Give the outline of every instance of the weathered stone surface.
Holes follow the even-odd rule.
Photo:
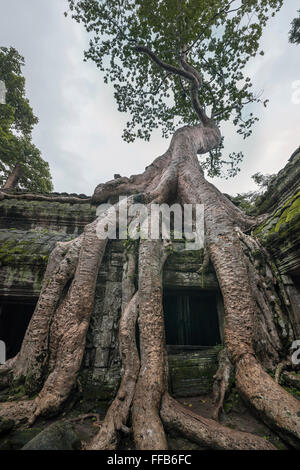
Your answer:
[[[53,232],[46,229],[41,230],[35,229],[29,231],[16,229],[0,229],[0,296],[17,297],[23,298],[32,297],[38,297],[41,288],[41,284],[48,259],[50,253],[58,241],[67,241],[73,237],[62,232]]]
[[[165,288],[186,287],[191,288],[206,289],[219,290],[218,282],[212,265],[210,263],[204,274],[202,271],[203,259],[203,249],[199,250],[185,250],[185,246],[184,242],[175,242],[174,244],[173,251],[169,257],[164,267],[163,282]]]
[[[74,204],[58,202],[40,201],[34,201],[18,199],[3,199],[0,205],[0,228],[12,228],[22,230],[28,230],[37,229],[41,230],[46,228],[49,231],[59,231],[68,234],[79,235],[83,230],[84,226],[95,218],[96,212],[96,207],[86,203],[78,203]]]
[[[117,389],[120,379],[121,367],[118,344],[118,325],[121,313],[121,301],[122,297],[121,286],[123,262],[122,261],[122,245],[115,241],[108,249],[100,269],[95,296],[95,305],[87,337],[87,343],[83,366],[82,374],[84,378],[83,382],[87,384],[84,391],[84,396],[89,399],[108,400],[113,396]]]
[[[298,190],[295,194],[288,199],[285,203],[277,208],[264,223],[255,230],[255,233],[262,242],[272,254],[281,273],[284,274],[291,272],[297,272],[300,268],[300,191]]]
[[[300,147],[296,152],[292,155],[287,164],[273,179],[267,191],[256,203],[256,212],[260,214],[268,212],[270,215],[254,232],[273,256],[280,271],[283,274],[295,272],[300,272]]]
[[[195,396],[209,393],[212,391],[213,377],[217,370],[218,363],[217,358],[217,349],[210,349],[208,350],[190,352],[182,352],[178,354],[173,354],[168,356],[169,366],[169,384],[171,393],[175,396]]]
[[[28,429],[20,429],[12,432],[7,436],[0,441],[0,450],[19,450],[30,441],[38,434],[41,432],[41,428],[30,428]]]
[[[58,422],[50,425],[47,428],[40,432],[32,439],[23,446],[21,450],[75,450],[80,448],[81,443],[78,435],[74,427],[71,423],[65,422]]]
[[[253,231],[258,238],[267,249],[272,258],[272,262],[279,272],[281,276],[281,282],[284,287],[287,301],[286,302],[293,325],[296,337],[300,334],[300,146],[293,154],[286,165],[273,179],[267,191],[256,203],[256,211],[258,215],[268,211],[269,215],[265,221]]]

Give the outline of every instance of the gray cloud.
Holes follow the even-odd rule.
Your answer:
[[[88,38],[82,26],[62,15],[68,4],[63,0],[0,0],[0,44],[15,47],[25,57],[26,65],[24,69],[27,93],[34,110],[40,121],[33,133],[34,143],[41,149],[43,158],[49,162],[56,190],[90,194],[98,183],[111,179],[114,173],[125,175],[141,172],[155,157],[166,150],[168,142],[160,138],[159,132],[153,134],[150,144],[139,141],[133,144],[124,143],[120,137],[127,117],[117,112],[111,88],[103,84],[101,75],[93,63],[83,63],[83,50],[87,47]],[[288,44],[288,33],[291,21],[296,14],[298,0],[288,0],[278,15],[272,19],[264,34],[263,45],[265,56],[254,59],[249,69],[256,89],[264,89],[264,97],[271,99],[267,109],[261,107],[256,109],[260,119],[251,138],[244,141],[234,134],[230,125],[223,126],[226,142],[226,152],[244,150],[246,156],[241,172],[235,179],[226,181],[218,179],[212,180],[220,189],[229,193],[243,192],[255,187],[250,176],[257,171],[268,173],[277,172],[286,162],[290,154],[299,144],[300,125],[299,120],[300,105],[292,102],[292,83],[300,79],[299,60],[300,47]]]

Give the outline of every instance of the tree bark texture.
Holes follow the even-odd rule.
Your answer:
[[[22,173],[22,168],[20,164],[18,162],[13,169],[11,173],[8,177],[2,189],[8,189],[10,190],[16,188]]]

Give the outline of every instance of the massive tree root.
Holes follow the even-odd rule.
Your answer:
[[[204,203],[206,246],[217,275],[225,306],[225,343],[228,359],[235,369],[236,386],[244,399],[270,427],[292,446],[300,447],[300,403],[275,382],[264,368],[275,367],[282,359],[285,347],[292,337],[292,327],[274,287],[276,280],[268,263],[264,273],[260,272],[253,260],[253,250],[267,256],[254,238],[246,234],[256,223],[255,219],[245,215],[211,184],[206,181],[198,161],[197,153],[206,153],[220,142],[220,132],[210,120],[203,125],[182,128],[175,133],[168,151],[152,163],[143,174],[127,178],[121,177],[97,187],[93,197],[95,203],[114,202],[119,195],[130,195],[129,205],[136,201],[148,204],[156,202]],[[166,429],[172,428],[206,448],[223,449],[269,449],[274,447],[262,438],[228,429],[214,420],[205,419],[188,411],[167,394],[167,362],[162,305],[162,269],[169,252],[168,244],[158,240],[140,240],[139,249],[128,252],[123,274],[122,311],[119,328],[119,340],[123,371],[120,388],[107,413],[100,431],[86,448],[91,449],[115,449],[122,434],[133,433],[136,449],[167,449]],[[37,394],[34,399],[0,404],[0,418],[13,418],[17,424],[24,421],[31,423],[39,416],[58,413],[69,395],[76,381],[85,348],[85,338],[93,306],[96,280],[107,242],[97,236],[97,224],[108,224],[123,202],[118,202],[85,228],[84,233],[74,241],[58,245],[50,257],[39,301],[25,336],[20,353],[0,369],[0,382],[3,387],[16,382],[24,382],[27,395]],[[219,398],[215,418],[222,406],[228,379],[228,367],[218,374]],[[136,322],[139,330],[140,355],[137,348],[135,337]],[[274,312],[281,317],[280,328],[274,322]]]
[[[167,393],[163,397],[161,409],[161,417],[167,429],[175,430],[189,440],[206,448],[216,450],[261,450],[274,450],[273,445],[254,435],[244,432],[233,430],[221,425],[214,420],[205,418],[196,414],[182,406]]]

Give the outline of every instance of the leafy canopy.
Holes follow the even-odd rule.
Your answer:
[[[250,78],[245,75],[245,68],[250,58],[259,52],[259,41],[268,18],[282,7],[283,0],[68,0],[71,14],[76,21],[83,23],[90,36],[89,48],[85,53],[85,60],[91,59],[103,73],[105,82],[112,82],[119,111],[130,113],[130,117],[122,136],[128,143],[139,137],[148,141],[154,128],[161,128],[163,137],[168,137],[178,125],[186,124],[193,125],[199,123],[199,116],[191,104],[189,80],[163,66],[167,64],[182,70],[182,59],[186,58],[187,62],[199,76],[198,99],[204,111],[218,123],[231,120],[244,139],[251,134],[251,128],[257,119],[252,112],[245,113],[244,105],[262,101],[260,95],[253,92]],[[209,155],[205,164],[211,175],[220,174],[223,163],[221,148]],[[231,155],[229,162],[229,176],[235,174],[236,165],[243,156],[239,153]],[[150,49],[152,57],[142,53]]]
[[[19,186],[23,189],[27,189],[33,191],[49,192],[52,188],[51,178],[48,163],[43,160],[39,150],[31,141],[31,132],[38,119],[34,114],[29,102],[25,95],[25,79],[22,74],[22,66],[24,66],[24,59],[15,48],[0,47],[0,81],[6,86],[5,101],[0,103],[0,183],[2,186],[18,162],[21,167],[21,176],[19,182]]]
[[[291,43],[300,44],[300,10],[298,10],[298,17],[294,18],[291,24],[292,27],[291,28],[289,35],[289,40]]]
[[[276,174],[268,174],[264,175],[258,172],[251,176],[251,177],[257,185],[259,189],[254,191],[250,191],[246,193],[239,193],[235,196],[227,195],[231,201],[241,209],[247,213],[251,215],[255,209],[255,204],[259,199],[261,195],[265,193],[268,189],[270,184],[276,176]]]

